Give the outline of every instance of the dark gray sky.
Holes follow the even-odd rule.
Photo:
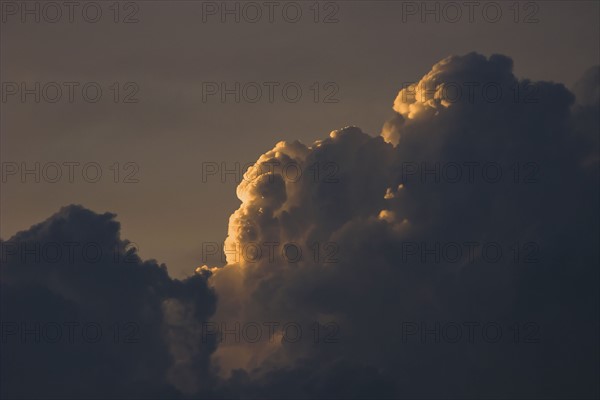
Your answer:
[[[203,15],[203,1],[137,1],[130,7],[121,2],[120,21],[131,13],[138,23],[115,23],[111,2],[97,2],[103,13],[98,23],[86,22],[79,7],[70,23],[64,8],[59,23],[44,22],[44,17],[54,18],[54,11],[47,8],[38,24],[30,14],[23,23],[19,11],[13,15],[12,2],[3,2],[1,32],[1,73],[2,87],[0,156],[3,162],[47,165],[48,176],[55,176],[49,162],[99,163],[104,176],[96,183],[88,183],[81,177],[81,166],[75,168],[74,182],[69,184],[66,166],[58,183],[37,182],[29,175],[23,184],[18,174],[5,177],[0,197],[1,237],[5,239],[56,212],[63,204],[78,203],[98,212],[114,211],[122,225],[122,235],[137,242],[141,256],[167,263],[171,276],[188,276],[199,263],[202,242],[222,242],[226,235],[228,218],[239,205],[231,175],[224,184],[215,175],[202,183],[202,162],[250,163],[281,140],[310,143],[343,126],[356,125],[375,136],[392,113],[392,102],[402,84],[420,79],[437,61],[449,55],[476,51],[486,55],[501,53],[513,58],[517,77],[562,82],[570,87],[588,67],[599,63],[599,2],[539,1],[533,7],[521,1],[517,17],[511,2],[497,2],[503,14],[495,24],[487,21],[479,6],[470,23],[466,7],[458,23],[443,21],[454,16],[449,9],[438,24],[430,16],[423,24],[419,16],[403,13],[406,2],[364,1],[319,3],[319,21],[330,13],[338,23],[314,23],[314,2],[298,2],[303,13],[298,23],[286,22],[280,2],[271,24],[265,12],[258,23],[235,22],[232,15],[223,23],[218,15]],[[235,103],[230,95],[223,104],[217,95],[203,101],[202,90],[204,82],[225,82],[229,88],[235,84],[278,82],[272,104],[265,90],[257,103]],[[57,81],[63,88],[63,98],[54,104],[46,100],[54,94],[50,85],[38,104],[33,96],[7,95],[13,82],[31,87]],[[104,95],[97,103],[88,102],[81,96],[81,86],[96,81]],[[114,171],[109,168],[118,161],[121,182],[132,169],[124,165],[136,162],[138,183],[113,183]],[[279,88],[290,82],[301,86],[303,95],[297,103],[286,101]],[[338,88],[336,104],[322,102],[331,87]],[[78,82],[72,104],[63,82]],[[122,103],[122,97],[137,87],[137,103]],[[121,102],[112,101],[115,81],[120,88]],[[313,100],[315,81],[320,89],[317,103]],[[538,21],[525,23],[528,16]]]

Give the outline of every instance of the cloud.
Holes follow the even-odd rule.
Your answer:
[[[588,69],[583,75],[575,84],[573,88],[573,93],[576,95],[577,103],[582,105],[593,106],[598,106],[600,99],[600,66],[595,66]]]
[[[121,239],[114,213],[97,214],[80,206],[67,206],[45,221],[2,243],[2,294],[3,336],[13,344],[2,348],[2,396],[119,397],[370,398],[592,397],[598,393],[598,223],[598,68],[590,70],[571,92],[561,84],[516,78],[510,57],[472,53],[441,60],[413,86],[402,87],[393,104],[394,114],[376,138],[355,127],[345,127],[308,146],[298,142],[281,142],[261,156],[236,190],[242,205],[231,215],[224,246],[228,265],[198,268],[195,275],[183,281],[169,279],[165,265],[140,259],[127,241]],[[42,331],[42,344],[32,344],[32,324],[36,321],[49,329],[51,323],[95,323],[104,328],[103,340],[91,344],[79,331],[74,342],[49,343],[48,331]]]
[[[573,107],[572,111],[574,116],[572,123],[572,129],[578,136],[586,138],[587,156],[583,159],[583,164],[592,168],[597,167],[599,162],[600,146],[600,137],[598,133],[600,130],[600,121],[598,117],[598,110],[600,107],[600,66],[596,66],[587,70],[579,80],[574,84],[573,91],[576,95],[576,103]]]
[[[345,396],[369,387],[369,382],[380,382],[376,394],[385,397],[434,397],[525,396],[590,395],[595,392],[598,351],[594,304],[598,302],[597,278],[598,204],[597,169],[584,162],[598,152],[589,146],[591,128],[575,107],[575,96],[561,84],[515,78],[512,60],[506,56],[470,54],[440,60],[413,88],[403,88],[394,102],[395,117],[385,124],[381,137],[371,137],[355,127],[344,128],[309,146],[282,142],[257,160],[262,175],[237,187],[242,206],[231,216],[225,247],[231,250],[226,267],[215,269],[210,281],[220,297],[214,321],[240,322],[293,321],[306,328],[333,321],[339,328],[339,342],[318,345],[304,341],[297,343],[221,343],[212,358],[224,377],[232,371],[227,393],[239,383],[241,395],[253,388],[257,396]],[[486,341],[430,344],[402,343],[403,331],[414,322],[429,328],[449,323],[491,324],[504,330],[499,343]],[[292,244],[302,249],[303,259],[294,263],[279,251],[272,257],[243,257],[240,249],[267,243]],[[313,171],[315,165],[331,165],[331,181],[308,174],[301,180],[290,179],[284,170],[266,166],[295,163],[303,171]],[[334,244],[335,262],[315,261],[312,250],[318,245]],[[514,343],[513,330],[526,329],[536,343]],[[372,379],[361,379],[368,370]]]
[[[155,398],[178,398],[181,394],[178,388],[186,389],[185,377],[179,376],[182,369],[195,371],[195,392],[199,391],[204,380],[209,380],[208,357],[214,346],[210,343],[188,352],[193,354],[193,366],[182,348],[190,341],[200,344],[200,338],[194,338],[193,324],[205,320],[214,310],[217,296],[206,286],[207,275],[197,275],[182,281],[170,279],[164,264],[140,260],[130,242],[119,238],[119,224],[112,213],[97,214],[80,206],[72,205],[63,208],[45,221],[17,234],[2,243],[2,267],[1,271],[3,351],[2,362],[2,397],[71,398],[93,397],[114,398],[132,397]]]

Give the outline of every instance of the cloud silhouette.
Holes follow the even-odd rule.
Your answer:
[[[512,60],[506,56],[471,54],[443,59],[413,85],[401,88],[393,106],[394,114],[376,138],[355,127],[345,127],[308,146],[298,142],[280,142],[260,157],[236,190],[242,204],[230,217],[225,247],[227,266],[198,268],[195,275],[183,281],[170,279],[165,266],[140,259],[127,241],[120,238],[115,214],[97,214],[80,206],[67,206],[45,221],[3,242],[1,277],[3,334],[2,396],[59,397],[230,398],[370,398],[592,397],[598,394],[598,201],[598,67],[589,71],[572,91],[557,83],[515,78]],[[76,340],[52,342],[51,328],[78,321]],[[94,342],[80,332],[92,322],[104,328],[102,340]],[[271,322],[272,331],[254,341],[237,324],[255,329]],[[282,325],[292,323],[298,340],[291,340]],[[35,343],[35,322],[43,324],[40,343]]]
[[[182,281],[169,279],[166,267],[153,261],[142,261],[129,241],[119,239],[119,224],[112,213],[97,214],[80,206],[72,205],[63,208],[45,221],[17,234],[2,243],[1,293],[2,297],[2,396],[31,398],[132,397],[154,398],[179,397],[180,393],[176,388],[182,379],[180,372],[182,365],[197,372],[198,383],[208,379],[208,356],[215,346],[208,342],[194,351],[193,365],[180,350],[193,336],[194,322],[205,320],[214,311],[216,296],[206,285],[207,274],[199,274]]]
[[[232,372],[228,389],[240,385],[239,395],[250,392],[257,396],[326,397],[330,396],[433,397],[528,396],[589,395],[597,391],[594,375],[598,372],[597,324],[594,317],[597,303],[598,179],[596,148],[589,146],[596,133],[591,116],[584,120],[572,93],[561,84],[517,79],[512,72],[512,60],[506,56],[470,54],[440,60],[415,86],[402,89],[394,103],[395,117],[386,123],[380,137],[369,136],[356,127],[344,128],[311,145],[281,142],[257,160],[262,175],[237,187],[242,206],[231,216],[225,249],[237,249],[269,243],[291,243],[302,249],[303,259],[292,263],[281,251],[258,259],[230,252],[227,266],[215,269],[210,281],[220,298],[214,320],[229,322],[294,321],[305,328],[333,321],[339,328],[339,342],[318,346],[311,343],[221,343],[213,357],[223,372]],[[474,330],[480,341],[437,339],[444,332],[443,328],[459,324],[461,336],[468,334],[467,326],[503,329],[498,343]],[[311,175],[292,180],[283,166],[292,163],[304,171],[313,171],[316,165],[334,166],[328,180]],[[335,244],[336,262],[313,259],[314,244]],[[598,109],[585,109],[597,118]]]

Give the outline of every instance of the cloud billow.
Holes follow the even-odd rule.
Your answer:
[[[335,321],[340,327],[340,342],[326,346],[292,345],[221,344],[212,358],[233,372],[231,380],[241,385],[240,394],[262,387],[257,396],[364,396],[413,397],[550,396],[594,393],[598,354],[594,313],[597,302],[598,226],[597,147],[593,147],[594,125],[582,124],[583,110],[576,103],[574,95],[561,84],[517,79],[512,72],[512,59],[498,55],[487,58],[475,53],[442,59],[416,86],[426,89],[403,89],[394,103],[395,117],[385,124],[381,137],[371,137],[354,126],[330,133],[330,137],[307,146],[297,143],[280,143],[257,162],[292,159],[305,169],[316,161],[336,163],[340,182],[307,181],[302,183],[263,178],[251,191],[243,184],[237,190],[243,205],[231,216],[227,243],[298,242],[307,253],[315,241],[337,243],[339,261],[330,265],[306,259],[298,263],[238,260],[216,270],[210,281],[220,295],[215,320],[246,321],[290,320],[305,323]],[[504,339],[519,328],[535,330],[536,343],[516,344],[513,340],[490,343],[401,343],[406,321],[432,329],[438,323],[492,323],[504,329]],[[487,85],[505,95],[493,97],[475,89],[470,96],[445,98],[444,86],[481,88]],[[450,244],[463,252],[458,258],[439,253]],[[490,249],[503,251],[501,259],[490,255]],[[366,369],[371,371],[372,380],[360,379]],[[478,249],[469,257],[465,242]],[[443,169],[452,167],[455,175],[444,176]],[[237,351],[238,358],[220,356]],[[257,195],[277,192],[276,197]],[[268,188],[277,181],[277,191]]]
[[[178,349],[182,344],[172,339],[186,332],[193,337],[193,322],[205,320],[214,310],[217,296],[206,286],[207,275],[197,275],[183,281],[171,280],[165,266],[152,261],[142,261],[128,242],[119,238],[119,224],[111,213],[97,214],[80,206],[66,206],[45,221],[17,234],[2,243],[3,257],[1,276],[3,338],[2,371],[2,397],[48,398],[113,398],[134,397],[152,398],[179,397],[180,393],[176,386],[180,364],[189,364]],[[193,365],[186,365],[208,380],[208,357],[214,346],[210,342],[197,352]],[[174,303],[190,312],[167,316]]]
[[[2,266],[3,320],[134,322],[139,323],[140,343],[13,346],[3,353],[2,394],[24,393],[31,397],[56,393],[69,397],[92,393],[108,397],[373,398],[592,397],[597,394],[598,352],[598,111],[597,68],[587,73],[571,92],[561,84],[517,79],[511,58],[470,54],[443,59],[414,86],[401,88],[393,104],[394,114],[375,138],[354,127],[343,128],[308,146],[298,142],[281,142],[262,155],[236,190],[242,204],[230,217],[226,244],[227,266],[198,268],[195,275],[183,281],[169,279],[165,266],[140,259],[119,236],[119,227],[112,214],[98,214],[73,205],[3,243],[97,242],[106,258],[92,263],[82,257],[60,263],[26,261],[13,246]],[[305,340],[287,342],[278,329],[273,342],[262,336],[258,342],[202,340],[206,322],[231,329],[234,325],[271,322],[302,325]],[[276,251],[257,259],[240,257],[239,248],[269,245]],[[324,332],[335,325],[335,341],[313,341],[314,328]],[[282,250],[289,243],[302,251],[302,257],[292,261]],[[285,166],[292,164],[302,178],[287,176]],[[462,336],[448,335],[459,328]]]

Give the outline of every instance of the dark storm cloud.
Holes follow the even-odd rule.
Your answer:
[[[214,311],[216,297],[206,284],[207,275],[196,275],[183,281],[171,280],[164,265],[140,259],[127,241],[120,239],[119,224],[112,213],[97,214],[80,206],[71,205],[63,208],[45,221],[17,234],[2,243],[1,293],[2,297],[2,396],[9,398],[19,397],[116,398],[132,397],[153,398],[177,398],[180,394],[173,384],[177,382],[180,357],[177,347],[185,345],[185,341],[172,342],[172,338],[194,335],[189,331],[195,321],[202,321]],[[208,357],[214,346],[208,343],[195,352],[194,365],[187,365],[198,373],[199,381],[208,377]],[[189,312],[179,315],[170,315],[173,302]]]
[[[498,55],[487,57],[475,53],[441,60],[421,81],[423,92],[400,92],[393,106],[398,115],[386,124],[382,137],[373,138],[354,127],[346,128],[309,147],[296,143],[281,143],[260,158],[258,163],[295,161],[305,170],[317,160],[335,163],[339,167],[337,183],[267,179],[267,175],[237,187],[242,206],[231,216],[227,243],[299,242],[307,253],[315,240],[339,244],[338,262],[331,264],[304,262],[234,260],[210,278],[220,296],[216,320],[266,321],[279,320],[337,322],[341,342],[324,346],[282,345],[277,348],[245,344],[220,345],[214,357],[223,366],[234,371],[230,382],[241,385],[239,396],[249,391],[257,396],[365,396],[365,370],[379,383],[372,394],[392,397],[587,396],[597,393],[598,351],[597,341],[598,263],[598,165],[585,160],[597,159],[597,148],[589,145],[597,133],[597,109],[576,105],[575,96],[561,84],[517,79],[512,72],[512,59]],[[430,331],[439,323],[493,325],[503,329],[503,341],[470,343],[464,337],[457,342],[419,343],[419,333],[403,343],[403,333],[421,324]],[[514,343],[515,328],[534,331],[532,343]],[[458,96],[444,89],[452,86],[466,90],[469,84],[476,89],[471,96]],[[488,84],[502,94],[499,98],[481,90]],[[238,346],[239,359],[220,357]],[[597,90],[585,89],[587,105]],[[503,251],[500,259],[482,248]],[[253,350],[253,358],[244,357],[244,348]],[[471,258],[466,243],[477,248]],[[461,168],[461,178],[456,180],[457,166]],[[453,174],[441,172],[451,165]],[[453,249],[450,256],[441,249]],[[462,253],[455,259],[457,246]]]
[[[511,58],[499,55],[487,57],[473,53],[440,61],[422,79],[417,88],[402,88],[394,104],[395,114],[377,138],[348,126],[309,146],[296,142],[281,142],[262,155],[236,190],[242,204],[230,217],[226,249],[250,244],[293,243],[303,249],[304,259],[293,263],[280,252],[253,261],[240,257],[239,249],[227,252],[226,267],[197,269],[198,274],[184,281],[170,280],[164,266],[138,258],[119,237],[119,227],[112,214],[99,215],[77,206],[67,207],[46,221],[14,236],[8,243],[53,243],[98,243],[104,258],[92,263],[77,251],[74,261],[50,262],[46,253],[38,263],[3,242],[6,258],[2,267],[3,321],[94,321],[103,324],[130,321],[139,324],[139,343],[14,344],[2,353],[3,394],[23,393],[28,396],[93,394],[128,397],[223,397],[372,398],[592,397],[598,394],[598,200],[598,107],[597,72],[587,74],[572,93],[559,83],[522,80],[513,75]],[[236,322],[292,321],[303,326],[306,339],[292,344],[277,336],[275,341],[202,342],[203,322],[209,319],[232,328]],[[316,321],[323,330],[333,321],[338,328],[335,342],[313,344],[311,328]],[[336,244],[335,262],[311,258],[314,244]],[[463,336],[454,342],[436,326],[458,325]],[[306,174],[299,180],[286,175],[284,165],[295,164]],[[482,91],[485,85],[503,94],[501,98]],[[503,253],[481,251],[488,245]],[[459,98],[448,88],[464,90]],[[318,179],[310,172],[323,167]]]

